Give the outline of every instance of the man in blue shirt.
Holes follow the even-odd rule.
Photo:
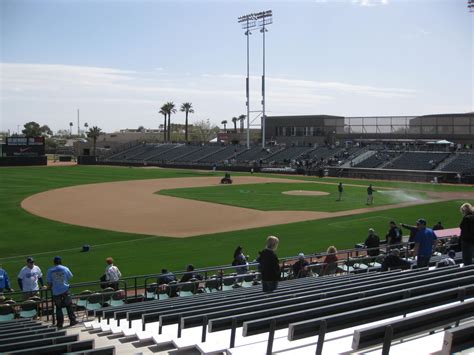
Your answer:
[[[419,219],[416,224],[418,230],[415,237],[415,246],[413,250],[413,255],[417,255],[417,267],[424,267],[428,266],[431,257],[437,240],[436,236],[432,229],[426,227],[426,220],[422,219]]]
[[[72,308],[72,300],[69,291],[69,279],[73,277],[71,271],[66,267],[62,265],[61,257],[57,256],[54,259],[54,267],[50,268],[47,273],[47,278],[48,286],[52,289],[53,299],[56,308],[57,328],[63,328],[64,317],[62,308],[66,308],[70,322],[70,326],[77,324],[76,318]]]
[[[13,291],[10,286],[8,274],[2,267],[1,263],[0,265],[0,292],[2,292],[5,290],[9,291]]]

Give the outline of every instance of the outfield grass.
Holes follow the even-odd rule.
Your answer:
[[[296,211],[319,211],[330,212],[350,210],[366,207],[367,195],[367,185],[355,186],[345,185],[342,201],[338,201],[339,195],[336,185],[315,182],[313,183],[271,183],[244,185],[225,185],[217,186],[161,190],[159,194],[242,207],[266,211],[279,211],[283,210]],[[374,192],[374,200],[376,206],[412,201],[416,198],[422,200],[427,198],[425,192],[407,192],[400,190],[389,190],[385,189]],[[326,196],[298,196],[283,194],[283,192],[296,190],[328,192]]]
[[[295,255],[300,252],[308,253],[325,250],[330,243],[336,245],[339,249],[348,248],[365,239],[368,227],[374,227],[383,238],[388,226],[388,221],[413,222],[419,217],[427,218],[430,225],[441,219],[447,228],[457,226],[460,219],[458,208],[463,201],[453,201],[372,212],[360,215],[282,225],[181,239],[148,236],[100,230],[65,224],[37,217],[21,209],[20,204],[23,199],[33,194],[51,189],[82,184],[126,180],[160,178],[172,178],[215,175],[220,177],[222,173],[207,173],[181,170],[148,169],[112,167],[73,166],[69,167],[48,167],[0,168],[0,261],[14,280],[27,255],[35,256],[38,265],[45,271],[50,265],[54,255],[61,254],[66,265],[70,266],[75,275],[74,282],[97,280],[103,271],[105,257],[113,256],[125,276],[158,272],[163,266],[173,270],[181,270],[190,262],[199,267],[226,264],[232,262],[232,253],[237,245],[242,245],[252,259],[263,246],[266,235],[273,234],[281,238],[278,256]],[[418,190],[431,191],[473,191],[470,187],[384,182],[376,182],[374,186],[401,187],[414,187]],[[91,244],[91,252],[80,253],[82,244]],[[215,223],[226,223],[216,216]],[[299,178],[320,181],[320,178]],[[324,179],[323,181],[335,182],[340,180]],[[346,183],[360,183],[348,179]],[[367,185],[369,181],[361,181],[361,185]]]

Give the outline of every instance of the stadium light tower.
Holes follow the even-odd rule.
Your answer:
[[[468,8],[470,12],[474,12],[474,0],[468,0]]]
[[[245,31],[247,42],[247,66],[246,89],[246,96],[247,118],[247,148],[250,148],[250,105],[249,82],[249,38],[251,34],[250,28],[251,29],[256,27],[256,20],[254,14],[248,14],[242,16],[238,18],[238,23],[242,23],[242,27]]]
[[[266,117],[265,112],[265,33],[268,31],[265,26],[272,24],[273,22],[272,14],[272,10],[268,10],[255,14],[258,21],[259,28],[261,27],[260,31],[263,35],[263,64],[262,85],[261,89],[262,93],[262,102],[261,100],[262,108],[262,118],[261,122],[262,130],[262,148],[265,148],[265,121]]]

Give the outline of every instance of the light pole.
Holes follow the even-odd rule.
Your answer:
[[[247,147],[250,148],[250,101],[249,78],[249,35],[251,34],[250,29],[256,27],[256,23],[258,19],[258,26],[262,28],[260,31],[263,35],[263,64],[262,87],[262,101],[261,99],[262,109],[261,127],[262,133],[262,147],[265,148],[265,32],[267,32],[266,26],[272,23],[272,10],[268,10],[257,13],[253,13],[242,16],[238,18],[238,22],[242,24],[242,28],[246,30],[245,34],[247,37],[247,67],[246,90],[247,122]]]
[[[260,32],[263,34],[263,63],[262,86],[262,125],[261,123],[262,129],[262,148],[265,148],[265,121],[266,117],[265,112],[265,33],[268,31],[265,26],[272,24],[273,19],[272,18],[272,10],[266,10],[255,15],[258,20],[258,24],[261,28]]]
[[[250,148],[250,106],[249,83],[249,37],[251,33],[250,29],[256,27],[256,22],[254,14],[248,14],[238,18],[238,23],[242,23],[242,27],[245,31],[246,38],[247,42],[247,66],[246,89],[246,97],[247,119],[247,148]]]

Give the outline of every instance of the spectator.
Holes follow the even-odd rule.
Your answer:
[[[375,191],[372,186],[372,184],[370,184],[367,189],[367,205],[372,205],[373,203],[373,192],[375,192]]]
[[[248,273],[248,265],[246,256],[243,253],[243,248],[239,245],[234,252],[232,266],[236,266],[236,270],[237,274],[244,274]]]
[[[417,267],[424,267],[428,266],[437,238],[435,234],[432,229],[426,228],[426,220],[421,218],[417,222],[417,226],[418,230],[415,239],[415,246],[413,250],[413,255],[416,255],[417,259]]]
[[[293,274],[294,278],[301,278],[309,276],[309,264],[305,259],[304,253],[300,253],[298,256],[298,261],[293,264],[292,267]]]
[[[389,225],[389,230],[387,234],[386,233],[386,238],[387,246],[391,246],[399,244],[403,243],[402,242],[402,235],[401,231],[396,225],[395,221],[391,221]]]
[[[379,249],[380,243],[380,239],[373,228],[371,228],[370,227],[368,236],[364,243],[366,248],[371,249],[372,249],[367,251],[367,255],[372,256],[378,256],[380,252]],[[373,249],[371,248],[376,248],[378,249]]]
[[[344,189],[341,181],[338,186],[338,190],[339,196],[337,201],[341,201],[342,199]]]
[[[455,265],[456,263],[454,259],[456,257],[456,253],[454,250],[450,250],[447,255],[444,256],[437,264],[437,266],[446,266]]]
[[[472,260],[474,255],[474,209],[472,205],[468,203],[465,203],[461,206],[460,210],[463,215],[463,218],[460,224],[461,233],[460,237],[461,243],[462,257],[464,265],[468,265],[472,264]]]
[[[107,259],[106,257],[106,263],[107,265],[105,271],[105,279],[107,282],[107,286],[113,288],[114,290],[118,290],[119,283],[119,279],[120,279],[122,275],[118,267],[113,264],[114,261],[112,257],[108,257]]]
[[[57,256],[53,259],[54,266],[47,271],[47,278],[48,286],[52,289],[53,301],[55,305],[57,326],[59,328],[63,328],[64,317],[62,308],[66,308],[71,326],[77,324],[76,318],[72,308],[72,300],[69,291],[69,281],[73,276],[68,267],[63,266],[61,257]]]
[[[165,268],[164,267],[161,271],[161,275],[157,277],[157,284],[160,285],[164,285],[177,280],[175,276],[172,272],[170,272]]]
[[[337,269],[337,266],[338,258],[336,254],[337,250],[335,246],[329,246],[326,253],[328,254],[323,261],[325,265],[323,271],[323,275],[335,274]]]
[[[203,279],[201,275],[194,272],[194,267],[192,264],[188,264],[186,270],[187,272],[184,274],[183,275],[180,281],[181,282],[187,282],[192,279],[202,280]]]
[[[406,269],[410,267],[411,265],[409,262],[401,258],[400,257],[400,253],[399,249],[394,248],[396,249],[392,249],[389,255],[385,257],[384,261],[382,263],[382,271],[384,271],[396,269]]]
[[[13,292],[13,289],[10,287],[10,283],[8,273],[3,269],[1,263],[0,265],[0,292],[3,292],[4,290],[8,291]]]
[[[443,226],[441,221],[438,221],[437,224],[434,225],[432,229],[434,231],[439,230],[443,230],[444,228],[444,226]]]
[[[26,265],[20,271],[18,275],[18,284],[25,300],[31,297],[36,295],[39,288],[39,283],[44,288],[43,276],[40,268],[34,263],[34,259],[31,257],[26,258]]]
[[[275,252],[277,248],[279,243],[279,239],[274,236],[268,236],[266,242],[266,248],[259,252],[259,256],[257,259],[260,265],[262,281],[262,288],[263,292],[273,292],[278,286],[278,282],[280,278],[280,267],[278,258]]]

